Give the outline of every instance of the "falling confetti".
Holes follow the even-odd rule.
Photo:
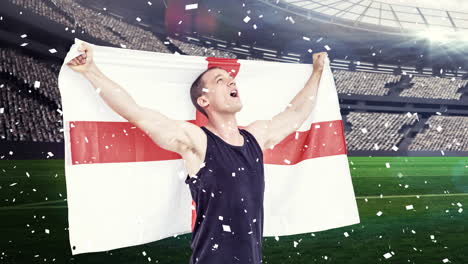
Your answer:
[[[406,210],[410,210],[414,209],[413,206],[414,205],[407,205],[406,208]]]
[[[384,164],[386,165],[386,168],[390,168],[390,164],[388,162]]]
[[[185,6],[185,10],[189,10],[196,9],[198,8],[198,4],[196,3],[194,4],[190,4]]]
[[[247,23],[252,19],[248,16],[247,16],[242,20],[246,23]]]
[[[223,229],[223,231],[230,232],[231,232],[231,230],[229,225],[222,225]]]
[[[385,253],[383,256],[387,259],[393,256],[392,255],[391,253],[390,253]]]
[[[56,53],[58,51],[55,49],[49,49],[49,52],[52,54]]]
[[[378,213],[377,211],[377,214],[375,215],[380,216],[383,214],[380,210]]]

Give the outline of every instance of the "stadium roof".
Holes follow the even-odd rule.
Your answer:
[[[379,1],[369,0],[280,0],[287,6],[292,7],[300,12],[309,16],[313,13],[325,15],[333,19],[345,20],[354,24],[362,25],[363,23],[387,27],[396,28],[403,32],[413,31],[432,30],[455,32],[468,30],[468,5],[459,0],[446,0],[442,6],[439,1],[415,0],[411,1],[405,0],[383,0]],[[269,0],[261,0],[267,2],[273,2]]]

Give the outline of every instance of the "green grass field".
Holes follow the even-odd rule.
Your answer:
[[[360,224],[314,233],[283,237],[277,241],[272,237],[264,237],[263,264],[294,263],[468,263],[468,212],[464,209],[468,204],[468,157],[349,157],[351,172],[361,220]],[[63,160],[33,161],[0,161],[0,263],[162,263],[189,263],[191,234],[169,238],[148,244],[98,253],[81,254],[72,257],[68,239],[65,178]],[[415,210],[406,210],[406,205],[412,204]],[[384,254],[394,252],[390,258],[385,258]],[[294,248],[294,241],[299,242]],[[385,167],[388,161],[390,168]]]

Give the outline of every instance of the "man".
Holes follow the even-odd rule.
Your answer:
[[[208,118],[208,125],[200,127],[185,121],[173,120],[154,110],[139,106],[123,88],[105,76],[98,68],[93,60],[93,51],[90,45],[83,43],[78,50],[86,52],[66,64],[87,78],[96,89],[100,89],[100,94],[103,99],[113,110],[149,135],[154,142],[163,148],[180,154],[184,161],[188,174],[185,181],[189,186],[196,208],[196,218],[193,226],[191,247],[193,252],[189,263],[211,264],[230,263],[251,263],[258,264],[262,262],[264,175],[262,150],[272,147],[297,130],[310,114],[312,110],[323,69],[326,52],[313,54],[313,72],[302,90],[295,96],[286,109],[269,120],[254,121],[243,129],[238,128],[235,114],[242,109],[241,94],[233,77],[225,70],[215,67],[204,71],[193,83],[190,91],[193,105]]]

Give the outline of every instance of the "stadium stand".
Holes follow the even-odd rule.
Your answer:
[[[168,36],[169,41],[175,45],[183,52],[188,55],[201,56],[213,57],[226,58],[237,58],[236,54],[230,52],[218,50],[212,47],[204,47],[200,46],[190,43],[185,42],[169,37]]]
[[[372,95],[383,96],[389,94],[389,89],[384,87],[386,84],[398,82],[402,76],[397,76],[389,74],[382,73],[378,73],[355,71],[334,70],[333,72],[338,93],[349,94]]]
[[[438,99],[447,99],[458,100],[462,97],[462,93],[456,93],[460,88],[464,87],[468,84],[468,80],[462,80],[454,78],[449,79],[449,78],[432,77],[424,76],[414,76],[411,81],[413,83],[412,87],[401,92],[399,96],[406,97],[431,98]]]
[[[409,150],[420,151],[438,151],[442,150],[449,151],[468,151],[468,116],[447,116],[436,115],[429,117],[425,125],[425,129],[416,135],[410,146],[409,144]]]
[[[24,83],[25,88],[34,90],[56,104],[59,108],[61,105],[60,98],[60,94],[58,89],[57,80],[60,66],[53,64],[49,64],[39,61],[28,56],[23,55],[17,51],[12,49],[0,49],[0,72],[5,76],[16,79]]]
[[[59,113],[53,111],[47,106],[42,103],[38,99],[23,91],[17,84],[12,81],[0,79],[0,97],[2,100],[2,105],[0,108],[0,139],[4,140],[13,141],[51,142],[63,142],[62,123],[61,117]]]
[[[21,6],[58,23],[68,26],[83,28],[86,33],[95,38],[100,39],[114,45],[124,48],[167,53],[171,51],[151,32],[142,28],[125,22],[112,16],[94,10],[83,6],[72,0],[62,0],[58,1],[46,0],[42,1],[22,0],[8,0],[13,3]],[[56,10],[53,16],[47,16]],[[62,13],[67,14],[61,16],[57,15]],[[56,7],[51,9],[50,5]]]
[[[403,139],[404,134],[400,132],[405,126],[412,125],[416,122],[417,118],[415,115],[402,114],[386,113],[350,112],[347,116],[347,121],[352,125],[352,130],[344,133],[348,150],[395,150],[394,147]]]
[[[46,0],[47,1],[24,0],[9,0],[14,4],[18,5],[31,10],[35,13],[48,18],[61,24],[68,27],[74,27],[74,23],[73,19],[61,10],[54,5],[53,2]]]

